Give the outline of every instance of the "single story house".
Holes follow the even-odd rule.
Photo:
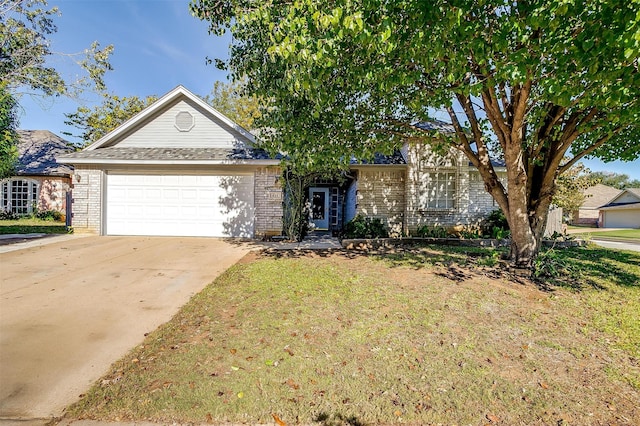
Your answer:
[[[598,226],[598,222],[600,214],[600,207],[607,203],[615,197],[620,194],[620,190],[613,187],[601,184],[597,184],[584,190],[585,200],[579,209],[574,213],[573,220],[573,224],[580,225],[585,225]]]
[[[48,130],[18,130],[19,141],[18,146],[18,157],[15,176],[0,181],[0,209],[9,212],[19,215],[27,215],[39,211],[54,210],[64,214],[66,210],[66,201],[67,193],[71,187],[71,177],[73,170],[72,166],[56,163],[56,156],[72,152],[74,149],[68,142]]]
[[[280,180],[280,161],[269,157],[263,150],[256,148],[254,136],[183,87],[179,86],[84,150],[59,156],[58,161],[74,166],[73,187],[73,227],[77,232],[86,231],[106,235],[220,236],[259,238],[282,234],[285,198]],[[347,221],[359,214],[383,219],[395,235],[409,234],[422,225],[447,226],[476,222],[498,207],[484,188],[484,184],[477,171],[462,154],[454,151],[445,156],[437,155],[425,144],[408,144],[393,156],[377,156],[373,161],[353,163],[349,172],[341,180],[317,181],[306,190],[316,229],[338,232]],[[505,169],[497,163],[497,172],[504,178]],[[448,126],[444,123],[435,122],[424,126]]]
[[[640,228],[640,188],[628,188],[623,190],[606,204],[600,207],[599,211],[600,215],[599,222],[601,227],[606,228]]]

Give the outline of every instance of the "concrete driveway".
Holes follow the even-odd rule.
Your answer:
[[[70,239],[0,254],[0,420],[48,419],[60,416],[65,406],[73,402],[118,359],[143,340],[144,335],[170,319],[191,297],[246,254],[249,249],[247,245],[230,243],[214,238],[134,237],[90,237]]]

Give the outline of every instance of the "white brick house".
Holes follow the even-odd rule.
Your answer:
[[[72,226],[75,230],[108,235],[152,235],[219,236],[257,238],[282,234],[284,205],[283,189],[280,184],[280,162],[254,146],[255,140],[252,135],[180,85],[131,119],[82,151],[57,157],[59,162],[74,165]],[[309,186],[307,193],[317,228],[336,232],[358,213],[383,219],[396,234],[407,234],[424,224],[446,226],[473,222],[497,208],[476,171],[461,154],[453,153],[445,157],[433,155],[427,144],[407,146],[393,156],[378,156],[370,163],[353,162],[347,181],[340,182],[322,181]],[[498,165],[499,176],[505,170]]]

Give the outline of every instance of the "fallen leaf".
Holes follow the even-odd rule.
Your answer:
[[[548,389],[549,387],[549,385],[545,382],[539,382],[539,385],[544,389]]]
[[[206,422],[210,424],[213,423],[213,419],[211,414],[209,413],[207,413],[206,418]]]
[[[295,390],[298,390],[300,386],[292,379],[288,379],[285,383],[290,387]]]
[[[235,349],[231,349],[228,351],[232,354],[236,354],[237,352],[237,350]]]
[[[290,356],[294,356],[294,353],[290,348],[286,347],[285,346],[284,351],[287,352]]]
[[[286,423],[280,419],[277,415],[273,414],[272,415],[272,416],[274,420],[278,426],[286,426]]]
[[[486,416],[487,419],[493,423],[498,423],[500,420],[495,414],[489,413]]]

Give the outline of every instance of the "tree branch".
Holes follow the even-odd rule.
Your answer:
[[[575,155],[574,158],[565,164],[559,167],[558,171],[559,175],[565,172],[581,159],[586,156],[590,154],[599,148],[603,145],[615,135],[619,133],[623,128],[617,128],[612,132],[602,137],[588,148]]]

